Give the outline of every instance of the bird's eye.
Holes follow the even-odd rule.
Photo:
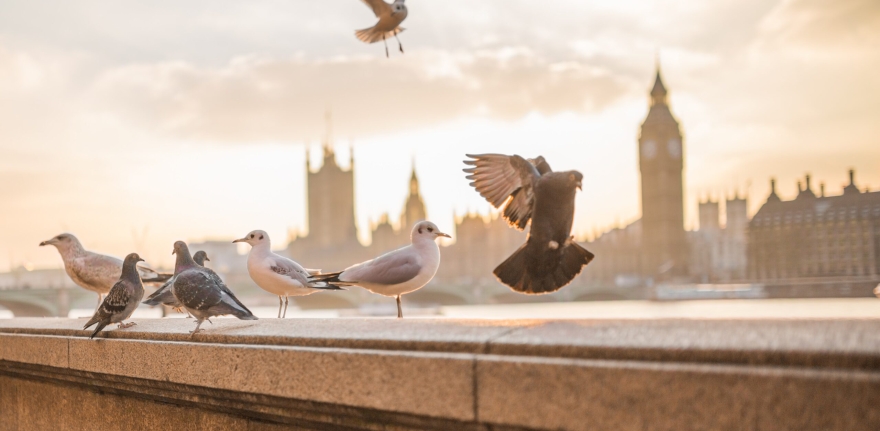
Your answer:
[[[422,229],[421,226],[418,230],[418,233],[421,234],[422,233]]]
[[[254,235],[252,234],[248,237],[252,239],[254,238]]]
[[[432,232],[435,230],[431,227],[427,228],[428,232]]]
[[[263,235],[260,235],[259,239],[261,240],[265,237]]]

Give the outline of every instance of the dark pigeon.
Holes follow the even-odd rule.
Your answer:
[[[482,154],[466,156],[474,160],[465,160],[466,164],[474,167],[464,169],[474,188],[496,208],[504,207],[502,215],[512,227],[523,231],[531,220],[531,226],[527,242],[492,272],[500,281],[518,292],[529,294],[542,294],[554,292],[570,283],[595,256],[575,242],[571,234],[575,205],[576,190],[581,188],[583,176],[578,171],[553,172],[543,156],[528,160],[516,155]]]
[[[123,323],[124,320],[129,318],[133,312],[138,306],[144,294],[144,287],[136,264],[143,261],[137,253],[131,253],[123,260],[121,277],[112,287],[107,296],[100,305],[93,316],[86,324],[83,329],[87,329],[91,326],[97,324],[96,328],[89,338],[92,338],[109,324],[116,323],[123,329],[135,325],[135,322]]]
[[[173,294],[186,310],[197,319],[197,325],[192,334],[199,332],[200,325],[209,318],[222,315],[232,315],[242,320],[258,320],[234,295],[215,272],[196,263],[190,255],[187,245],[182,241],[176,241],[173,253],[177,255],[172,288]]]
[[[143,304],[154,306],[159,305],[163,305],[171,307],[180,312],[183,306],[182,305],[173,294],[171,288],[174,279],[173,277],[166,282],[143,302]],[[193,260],[200,266],[204,267],[204,261],[210,261],[205,251],[197,251],[193,256]]]

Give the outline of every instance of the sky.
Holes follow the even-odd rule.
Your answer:
[[[154,265],[170,265],[173,240],[233,239],[255,229],[268,230],[276,247],[286,244],[289,233],[306,231],[305,156],[310,147],[313,166],[319,164],[327,110],[332,112],[332,136],[340,164],[347,166],[354,151],[357,219],[363,242],[369,242],[369,224],[389,212],[395,220],[404,203],[411,166],[418,171],[429,217],[445,230],[454,230],[454,214],[489,213],[490,207],[468,185],[460,170],[464,153],[497,152],[544,156],[556,170],[577,169],[585,175],[584,188],[577,198],[575,233],[587,236],[636,220],[640,215],[637,140],[658,58],[673,110],[685,137],[686,226],[695,229],[697,200],[747,192],[752,213],[764,202],[773,176],[784,199],[793,197],[804,174],[812,174],[814,188],[825,182],[827,194],[840,193],[851,167],[861,188],[880,189],[880,4],[876,0],[546,1],[487,0],[407,1],[409,12],[401,37],[405,55],[391,41],[391,58],[386,60],[382,44],[365,45],[352,32],[375,23],[371,11],[357,0],[150,1],[116,0],[6,0],[0,4],[0,271],[19,266],[50,268],[62,266],[56,252],[36,244],[65,230],[77,234],[88,248],[121,256],[136,250]]]

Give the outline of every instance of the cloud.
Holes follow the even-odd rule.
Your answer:
[[[581,62],[553,63],[526,49],[507,49],[472,53],[423,52],[390,60],[374,57],[343,57],[326,60],[299,58],[285,60],[255,56],[236,58],[221,68],[200,67],[184,62],[122,66],[106,72],[97,79],[92,92],[99,109],[112,112],[142,126],[194,139],[233,142],[296,140],[318,139],[325,128],[321,119],[326,108],[332,109],[340,134],[352,136],[365,136],[441,123],[468,114],[480,114],[496,118],[515,119],[534,111],[549,114],[565,111],[596,111],[615,101],[626,89],[626,84],[603,69]]]

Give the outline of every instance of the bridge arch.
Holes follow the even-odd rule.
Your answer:
[[[8,298],[0,299],[0,305],[9,310],[16,317],[57,317],[58,311],[56,306],[48,301],[32,298],[25,300],[20,300]]]

